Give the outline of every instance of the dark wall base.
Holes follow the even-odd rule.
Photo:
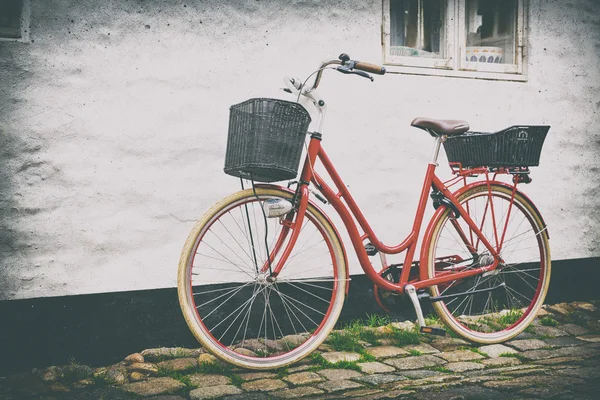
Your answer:
[[[154,347],[198,347],[198,343],[188,330],[179,308],[176,289],[151,290],[9,301],[0,302],[0,376],[26,371],[36,367],[66,364],[73,360],[85,364],[95,366],[116,363],[131,353]],[[600,280],[600,258],[553,261],[553,273],[546,303],[554,303],[568,301],[583,301],[600,298],[598,287]],[[364,275],[352,276],[349,294],[340,319],[341,323],[363,317],[367,314],[384,314],[373,298],[372,285]],[[405,297],[400,297],[396,304],[396,308],[390,317],[397,320],[416,319],[410,301]]]

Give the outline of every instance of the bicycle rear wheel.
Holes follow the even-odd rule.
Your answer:
[[[504,261],[496,270],[472,277],[430,287],[431,296],[449,296],[443,300],[432,303],[435,310],[448,327],[458,334],[474,342],[490,344],[505,341],[519,334],[533,321],[545,298],[550,280],[551,265],[548,235],[541,216],[529,200],[518,192],[513,197],[511,188],[493,183],[488,191],[487,183],[469,189],[459,197],[459,201],[480,229],[485,237],[497,250]],[[436,216],[431,236],[428,241],[428,277],[437,277],[491,264],[494,259],[461,217],[454,220],[452,212],[448,209]],[[473,294],[460,295],[466,292],[475,292]]]
[[[270,279],[268,255],[276,255],[270,266],[274,268],[291,235],[290,224],[296,219],[294,210],[279,218],[266,218],[262,208],[265,200],[276,199],[291,200],[293,194],[280,189],[256,188],[256,194],[250,189],[233,194],[217,204],[200,219],[190,234],[181,255],[178,274],[178,289],[180,304],[188,326],[203,347],[222,360],[244,368],[261,369],[279,368],[302,359],[318,347],[325,339],[335,324],[343,306],[347,283],[345,259],[340,241],[334,228],[318,208],[309,203],[297,242],[279,275],[275,280]]]

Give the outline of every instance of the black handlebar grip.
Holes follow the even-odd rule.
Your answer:
[[[386,68],[378,65],[368,63],[356,61],[355,64],[354,68],[360,70],[371,73],[380,75],[384,75],[386,72]]]

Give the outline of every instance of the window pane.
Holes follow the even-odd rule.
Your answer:
[[[390,56],[412,56],[436,58],[443,58],[444,40],[444,6],[447,1],[435,0],[390,0]]]
[[[0,37],[9,38],[21,38],[21,12],[23,5],[21,0],[0,0]]]
[[[515,49],[517,6],[517,0],[467,0],[466,15],[467,42],[466,55],[467,61],[478,62],[515,64]]]

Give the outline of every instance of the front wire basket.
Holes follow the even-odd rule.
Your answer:
[[[292,179],[297,175],[302,148],[311,119],[309,114],[303,106],[297,103],[277,99],[261,98],[255,98],[230,107],[229,129],[225,161],[224,172],[233,176],[246,178],[261,182],[273,182]]]

